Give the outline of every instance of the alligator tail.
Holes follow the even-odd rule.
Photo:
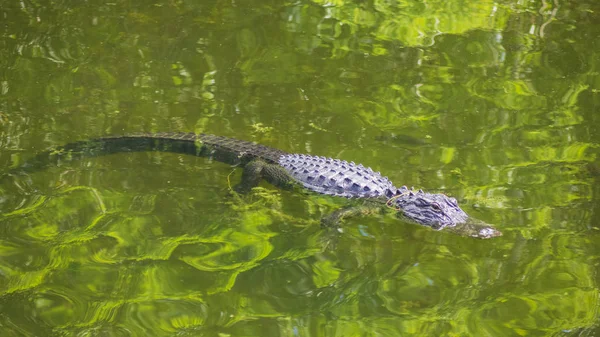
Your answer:
[[[197,156],[209,157],[221,162],[233,165],[244,165],[251,160],[259,158],[269,162],[276,163],[281,155],[287,154],[286,152],[273,148],[251,142],[219,136],[204,134],[164,132],[165,133],[145,133],[104,137],[83,141],[74,142],[42,152],[7,172],[8,175],[20,172],[30,172],[42,170],[49,167],[86,158],[101,156],[125,152],[145,152],[154,151],[178,153]]]

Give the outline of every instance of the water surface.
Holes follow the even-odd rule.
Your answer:
[[[580,1],[263,1],[65,2],[0,0],[0,173],[10,171],[39,152],[69,142],[123,133],[170,131],[211,133],[254,141],[287,151],[335,157],[359,162],[385,174],[395,183],[453,195],[469,214],[496,225],[505,235],[491,240],[463,238],[378,215],[347,219],[341,233],[320,228],[319,219],[345,204],[345,200],[278,190],[266,183],[245,196],[230,192],[242,170],[202,158],[166,153],[126,153],[67,162],[38,171],[3,177],[0,186],[0,330],[4,336],[593,336],[598,331],[600,191],[598,92],[600,85],[600,7],[596,0]]]

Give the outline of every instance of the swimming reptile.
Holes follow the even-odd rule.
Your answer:
[[[460,208],[456,200],[443,194],[426,193],[421,190],[409,189],[405,186],[395,187],[389,179],[363,165],[332,158],[301,154],[292,154],[275,148],[237,139],[205,134],[164,132],[103,137],[85,141],[71,143],[39,154],[18,168],[23,171],[45,167],[60,161],[124,152],[159,151],[180,153],[206,157],[225,163],[244,167],[241,182],[237,189],[241,191],[248,191],[263,179],[276,186],[283,188],[291,188],[298,186],[320,194],[364,200],[364,205],[340,209],[324,219],[324,223],[337,223],[346,217],[362,213],[367,209],[386,207],[394,209],[399,218],[435,229],[447,231],[464,236],[480,238],[490,238],[502,235],[500,231],[491,226],[469,216]]]

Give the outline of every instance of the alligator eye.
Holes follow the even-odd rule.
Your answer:
[[[435,203],[435,202],[431,204],[431,207],[436,210],[440,211],[441,210],[441,206],[437,203]]]

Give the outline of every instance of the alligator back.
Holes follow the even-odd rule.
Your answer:
[[[299,154],[287,154],[280,157],[279,164],[296,180],[308,189],[323,194],[339,196],[350,198],[370,198],[385,197],[389,198],[398,193],[398,190],[387,177],[382,177],[379,172],[375,172],[370,168],[366,168],[362,165],[337,159]]]
[[[184,152],[197,151],[196,155],[209,157],[221,162],[237,165],[244,165],[255,159],[261,159],[270,163],[282,166],[294,180],[310,190],[323,194],[354,198],[375,198],[383,196],[388,198],[397,194],[397,190],[387,177],[382,177],[380,173],[351,162],[336,159],[300,154],[290,154],[281,150],[255,143],[216,135],[185,133],[153,133],[104,138],[101,140],[118,139],[123,140],[128,139],[144,140],[148,149],[175,152]]]

